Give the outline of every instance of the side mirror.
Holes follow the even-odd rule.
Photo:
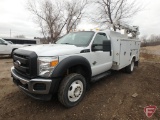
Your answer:
[[[106,41],[107,40],[103,41],[103,51],[107,51],[105,52],[111,51],[111,41],[108,40]]]
[[[104,41],[103,42],[103,51],[106,52],[110,52],[110,56],[111,54],[111,41],[110,40],[106,40]]]
[[[111,54],[111,41],[109,40],[105,40],[104,39],[103,44],[93,44],[92,47],[92,51],[99,51],[110,52]],[[100,47],[97,47],[98,46]]]

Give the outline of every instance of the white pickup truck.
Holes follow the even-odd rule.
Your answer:
[[[11,69],[11,73],[13,78],[13,82],[23,91],[30,96],[36,99],[45,100],[50,100],[52,96],[57,92],[59,100],[65,107],[72,107],[76,105],[81,101],[85,94],[87,88],[91,82],[94,82],[105,76],[109,75],[111,70],[119,70],[125,68],[126,72],[130,73],[134,70],[134,66],[138,66],[140,47],[140,41],[137,39],[128,39],[128,37],[117,32],[111,31],[81,31],[79,32],[73,32],[68,34],[61,38],[54,44],[40,45],[22,48],[15,50],[13,54],[13,59],[14,65]]]
[[[0,39],[0,55],[11,55],[12,56],[13,51],[16,49],[21,48],[19,47],[24,47],[25,45],[12,44],[12,42],[8,41],[8,42],[1,38]]]

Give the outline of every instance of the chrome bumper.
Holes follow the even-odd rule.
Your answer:
[[[17,84],[19,88],[24,90],[25,91],[30,92],[28,93],[39,94],[49,94],[49,93],[51,86],[52,80],[50,79],[40,79],[42,78],[33,79],[29,80],[31,79],[27,79],[21,76],[16,73],[14,67],[12,67],[11,70],[11,74],[14,80],[18,80],[21,84],[22,85],[18,84]],[[46,85],[46,89],[44,90],[34,90],[34,85],[37,83],[42,83]],[[27,88],[23,87],[23,85],[27,85]]]

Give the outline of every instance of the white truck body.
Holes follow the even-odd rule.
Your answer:
[[[14,65],[11,69],[11,73],[13,77],[13,80],[19,87],[22,90],[30,96],[36,99],[46,100],[50,100],[53,94],[58,92],[58,96],[61,103],[67,107],[72,107],[79,103],[83,97],[87,86],[90,82],[94,82],[105,76],[109,74],[111,70],[119,70],[125,68],[128,73],[132,72],[135,64],[138,65],[140,48],[140,41],[137,39],[130,39],[126,36],[116,32],[110,31],[84,31],[80,32],[76,32],[70,33],[57,41],[56,44],[40,45],[21,48],[17,50],[13,53],[13,59]]]
[[[92,76],[94,76],[111,69],[115,70],[119,70],[127,66],[131,63],[132,58],[135,56],[137,62],[139,59],[140,44],[141,42],[137,39],[129,39],[124,35],[121,34],[117,32],[111,31],[95,31],[94,30],[95,34],[90,43],[89,46],[85,47],[77,47],[73,45],[55,44],[48,44],[33,46],[26,47],[24,48],[20,48],[20,49],[32,51],[36,52],[38,56],[58,56],[59,58],[59,62],[66,58],[70,56],[74,56],[76,55],[85,57],[90,63],[92,71]],[[92,52],[92,51],[87,53],[79,54],[80,52],[81,51],[85,49],[90,49],[91,51],[91,47],[97,33],[106,33],[107,37],[111,40],[111,48],[112,54],[110,57],[110,53],[101,51]],[[91,64],[95,61],[97,62],[96,65]]]
[[[8,42],[4,40],[1,38],[0,39],[0,55],[11,55],[14,50],[25,46],[26,45],[13,44],[10,42]]]

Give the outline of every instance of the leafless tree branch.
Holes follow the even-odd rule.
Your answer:
[[[110,24],[112,25],[114,30],[116,31],[116,28],[114,24],[118,21],[125,21],[130,18],[132,17],[141,10],[141,6],[137,3],[137,0],[133,0],[132,2],[128,0],[94,0],[94,2],[98,7],[98,12],[95,13],[96,18],[92,18],[93,23],[94,22],[98,21],[97,23],[99,24],[100,23],[104,25],[105,24],[106,26],[108,22]]]
[[[66,28],[66,33],[70,32],[74,27],[74,30],[80,21],[84,12],[84,8],[85,8],[87,4],[87,0],[79,0],[63,1],[63,2],[52,0],[42,0],[42,2],[40,2],[37,0],[29,0],[27,5],[28,9],[34,16],[36,20],[36,22],[39,26],[41,28],[41,32],[45,38],[49,35],[52,43],[53,42],[57,40],[57,39]]]

